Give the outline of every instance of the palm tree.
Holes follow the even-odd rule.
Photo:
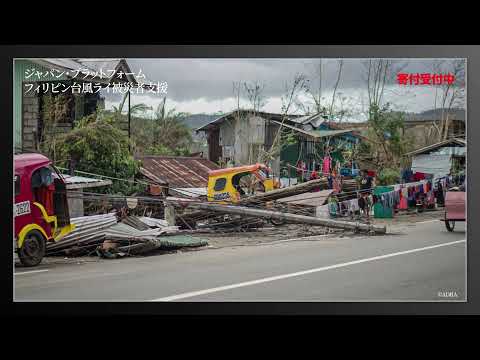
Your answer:
[[[172,150],[188,145],[188,144],[192,139],[190,130],[187,125],[183,123],[182,119],[185,114],[181,113],[177,113],[175,109],[172,109],[166,112],[166,96],[158,106],[155,112],[154,119],[154,146],[164,146]]]
[[[152,110],[153,108],[143,103],[138,103],[140,104],[136,104],[130,107],[130,113],[131,115],[135,115],[139,113],[144,113],[148,110]],[[118,108],[115,106],[113,106],[113,111],[117,116],[121,116],[122,108],[123,105],[121,103],[120,106]]]

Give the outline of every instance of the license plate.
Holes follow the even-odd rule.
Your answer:
[[[30,203],[29,201],[25,201],[17,204],[15,204],[15,216],[19,216],[21,215],[28,214],[31,212],[30,207]]]

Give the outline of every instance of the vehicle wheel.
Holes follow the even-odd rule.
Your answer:
[[[455,227],[455,221],[453,221],[445,220],[445,224],[447,229],[449,232],[453,232]]]
[[[37,230],[32,230],[26,235],[23,243],[21,248],[19,249],[18,254],[20,260],[23,265],[29,267],[38,265],[42,260],[45,254],[46,246],[44,236]]]

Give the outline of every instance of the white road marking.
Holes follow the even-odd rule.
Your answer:
[[[22,275],[35,273],[46,272],[50,270],[47,269],[43,269],[45,270],[40,270],[28,271],[17,273],[15,273],[16,277],[18,275]]]
[[[462,243],[466,242],[466,239],[455,241],[419,248],[398,252],[352,261],[303,271],[264,278],[240,283],[223,286],[197,291],[190,292],[154,299],[149,301],[173,301],[198,296],[232,289],[249,286],[295,277],[338,268],[384,259],[396,256],[418,252]]]

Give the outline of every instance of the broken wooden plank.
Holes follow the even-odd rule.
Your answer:
[[[240,200],[238,204],[249,204],[259,202],[271,201],[283,198],[305,193],[309,192],[317,188],[321,190],[328,190],[328,181],[325,177],[320,179],[312,180],[299,184],[290,186],[285,188],[277,189],[262,193],[258,193],[254,195]],[[357,189],[357,182],[354,180],[343,180],[343,191],[353,191]]]
[[[328,198],[333,191],[333,189],[327,189],[329,190],[324,190],[317,192],[309,192],[301,194],[291,196],[283,198],[276,200],[280,203],[284,203],[294,205],[320,206],[325,204]]]

